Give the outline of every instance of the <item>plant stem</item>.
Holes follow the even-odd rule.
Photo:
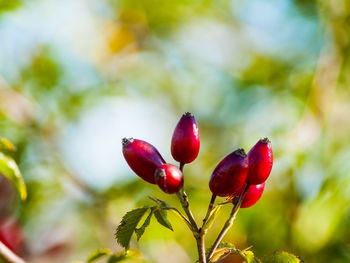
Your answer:
[[[237,213],[238,213],[240,206],[249,187],[247,184],[242,194],[238,200],[235,203],[230,215],[229,219],[225,222],[224,226],[221,231],[211,248],[208,254],[207,259],[209,263],[210,261],[210,259],[214,253],[221,241],[225,235],[232,225]]]
[[[204,235],[201,231],[196,238],[198,252],[199,258],[199,263],[206,263],[205,248],[205,242]]]
[[[214,207],[214,204],[216,197],[215,193],[214,195],[213,193],[208,207],[207,213],[204,219],[203,220],[202,229],[208,219],[210,214]]]
[[[180,191],[176,193],[177,197],[178,197],[183,208],[183,209],[188,217],[190,223],[192,227],[192,231],[194,236],[196,240],[199,259],[199,263],[206,263],[205,246],[205,242],[204,235],[205,237],[204,231],[203,233],[201,229],[199,229],[197,224],[195,220],[189,205],[189,202],[188,197],[183,187]],[[179,168],[183,173],[184,163],[180,163],[180,166]]]
[[[178,192],[176,194],[178,198],[179,199],[184,211],[185,211],[186,215],[187,215],[190,222],[194,231],[197,232],[198,232],[198,227],[195,221],[194,217],[190,208],[189,205],[188,199],[186,194],[184,190],[185,189],[182,189],[182,193]]]
[[[176,194],[179,199],[182,206],[191,224],[194,231],[197,232],[198,232],[198,227],[191,210],[189,204],[188,197],[185,191],[184,187],[182,187],[182,189],[178,192]],[[185,165],[184,163],[180,163],[180,165],[179,169],[183,172],[184,165]]]
[[[0,254],[7,262],[12,263],[25,263],[25,261],[21,258],[18,256],[13,252],[5,245],[0,241]]]

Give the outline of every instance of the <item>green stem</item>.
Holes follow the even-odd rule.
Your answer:
[[[207,262],[205,254],[205,242],[204,235],[201,231],[196,238],[198,252],[199,258],[199,263],[205,263]]]
[[[208,219],[210,214],[214,207],[214,204],[216,197],[215,193],[214,195],[213,193],[208,207],[207,213],[204,219],[203,220],[202,228],[203,228],[205,224]]]
[[[195,220],[189,205],[189,202],[188,197],[183,187],[180,191],[176,193],[177,196],[186,214],[191,225],[193,234],[196,240],[199,258],[199,263],[206,263],[205,248],[205,243],[204,236],[203,232],[199,229],[197,224]],[[183,173],[184,163],[180,163],[180,166],[179,168]]]
[[[207,261],[210,262],[210,259],[213,255],[218,246],[223,238],[227,232],[231,227],[236,216],[239,210],[240,206],[249,187],[247,184],[243,192],[243,193],[240,197],[235,203],[230,215],[229,219],[225,222],[224,226],[221,231],[211,248],[209,252],[207,257]]]
[[[198,232],[198,227],[195,221],[194,217],[190,208],[189,205],[188,199],[186,194],[184,190],[185,189],[182,189],[182,193],[178,192],[176,194],[183,208],[183,209],[188,217],[189,220],[192,226],[193,230],[193,231]]]

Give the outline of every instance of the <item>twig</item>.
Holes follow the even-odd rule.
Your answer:
[[[0,254],[7,262],[12,263],[26,263],[25,261],[13,252],[5,245],[0,241]]]
[[[207,213],[204,219],[203,220],[202,228],[203,228],[205,224],[208,219],[210,214],[214,207],[214,204],[216,197],[215,193],[214,195],[213,193],[208,207]]]
[[[238,213],[240,206],[249,187],[247,184],[242,194],[238,200],[236,201],[232,210],[229,218],[225,223],[223,228],[212,246],[209,252],[207,257],[207,261],[210,262],[210,259],[214,253],[221,241],[225,235],[232,225],[237,213]]]

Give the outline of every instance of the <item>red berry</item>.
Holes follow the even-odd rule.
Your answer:
[[[165,164],[164,160],[156,148],[150,144],[144,141],[132,138],[128,139],[124,138],[122,141],[123,149],[123,154],[125,159],[132,170],[140,177],[144,180],[150,183],[155,184],[155,179],[154,174],[156,169],[163,164]]]
[[[182,188],[183,184],[184,181],[182,172],[175,166],[171,164],[163,164],[156,170],[155,174],[155,178],[156,182],[158,185],[165,193],[169,193],[169,194],[177,192]]]
[[[250,185],[245,195],[240,207],[243,208],[247,208],[255,204],[260,198],[261,197],[264,190],[265,185],[265,181],[264,183],[256,185]]]
[[[12,218],[7,218],[0,221],[0,241],[4,244],[11,250],[17,254],[19,254],[23,251],[24,245],[24,241],[23,237],[22,228],[20,224],[15,220]]]
[[[247,183],[251,185],[256,185],[265,182],[269,175],[271,171],[273,163],[273,154],[270,141],[267,137],[258,141],[253,148],[249,151],[248,155],[249,163],[249,167],[247,179]]]
[[[189,163],[195,160],[199,152],[200,146],[200,139],[198,126],[196,122],[195,117],[190,113],[186,112],[181,118],[176,127],[173,134],[171,145],[171,152],[174,159],[179,162],[184,164]]]
[[[236,195],[246,184],[246,178],[248,170],[248,158],[246,154],[243,149],[238,149],[225,157],[216,167],[213,172],[210,178],[209,185],[211,191],[215,195],[224,197]]]

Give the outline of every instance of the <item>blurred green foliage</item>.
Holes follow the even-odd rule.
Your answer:
[[[14,157],[19,164],[28,189],[28,200],[22,204],[11,186],[1,181],[0,186],[5,194],[0,197],[1,217],[15,216],[23,223],[28,248],[23,257],[33,262],[67,262],[86,259],[91,251],[105,246],[119,252],[114,237],[114,230],[126,211],[152,203],[146,195],[156,196],[176,206],[176,197],[166,195],[154,186],[140,181],[122,161],[121,149],[113,146],[123,136],[136,136],[154,143],[168,161],[174,163],[169,154],[171,133],[183,111],[191,111],[196,116],[201,135],[201,150],[196,162],[185,167],[185,184],[196,219],[203,219],[210,197],[208,180],[212,170],[223,157],[240,146],[249,150],[260,137],[270,137],[274,149],[275,163],[263,197],[254,207],[241,210],[233,227],[224,239],[242,249],[252,245],[256,255],[260,256],[276,250],[286,250],[301,256],[307,262],[350,262],[349,162],[350,130],[350,2],[346,0],[304,1],[289,0],[154,1],[81,1],[0,1],[0,136],[9,139],[17,148]],[[160,227],[152,220],[139,243],[133,240],[131,247],[140,249],[148,262],[190,262],[196,255],[195,244],[185,226],[174,215],[168,215],[175,233]],[[208,241],[212,243],[231,209],[226,207],[208,235]],[[106,184],[100,188],[105,166],[115,160],[116,166]],[[97,179],[90,179],[95,166]]]

